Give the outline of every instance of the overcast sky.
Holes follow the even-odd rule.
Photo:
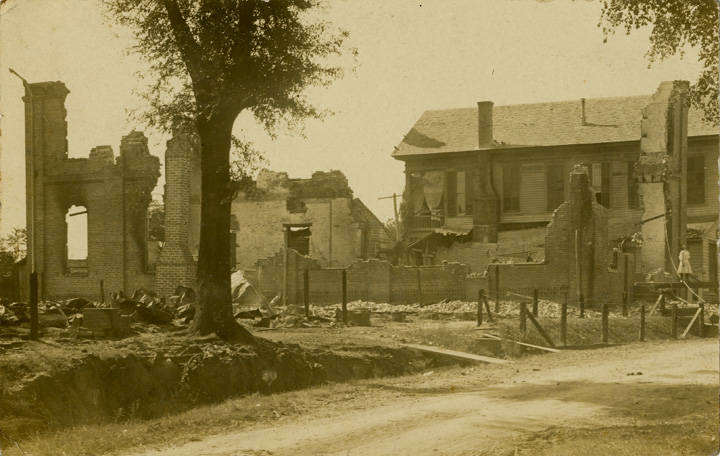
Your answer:
[[[493,100],[496,105],[652,93],[661,80],[695,79],[700,69],[695,52],[650,67],[645,57],[648,46],[648,31],[639,31],[628,37],[622,31],[605,44],[598,23],[600,8],[599,1],[473,0],[329,0],[328,19],[350,32],[349,45],[358,49],[356,68],[328,89],[310,91],[316,106],[334,111],[336,115],[323,121],[307,121],[305,137],[284,132],[273,142],[248,116],[241,116],[236,125],[266,155],[270,169],[289,172],[291,177],[307,177],[315,170],[342,169],[356,194],[384,221],[392,216],[392,201],[376,199],[403,190],[402,164],[389,155],[424,110],[454,107],[473,107],[478,100]],[[111,144],[117,155],[120,138],[133,129],[145,129],[127,121],[127,110],[140,106],[140,100],[131,92],[139,86],[135,73],[144,67],[140,59],[125,52],[132,40],[128,31],[105,23],[97,0],[5,0],[0,11],[0,109],[2,119],[0,143],[1,197],[0,232],[24,224],[24,132],[22,84],[7,71],[10,66],[31,82],[62,80],[71,90],[67,100],[70,156],[85,157],[94,145]],[[163,157],[165,137],[149,133],[151,153]],[[154,194],[159,199],[160,185]]]

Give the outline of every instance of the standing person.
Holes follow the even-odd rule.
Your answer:
[[[683,245],[681,250],[679,254],[679,262],[677,271],[682,281],[686,282],[692,272],[692,268],[690,262],[690,253],[687,249],[686,245]]]
[[[684,291],[685,299],[689,301],[690,295],[689,291],[687,287],[689,287],[688,282],[689,277],[692,272],[692,268],[690,262],[691,257],[686,245],[682,245],[682,248],[679,254],[679,262],[677,270],[679,276],[681,281],[684,282],[686,287]]]

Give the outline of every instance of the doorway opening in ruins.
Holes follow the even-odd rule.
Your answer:
[[[88,212],[86,206],[76,205],[72,205],[67,211],[65,216],[66,228],[66,253],[65,257],[66,265],[66,272],[70,275],[87,275],[88,271]]]
[[[302,255],[309,255],[309,245],[311,233],[310,228],[311,224],[304,224],[302,225],[286,225],[287,233],[287,247],[296,251]]]

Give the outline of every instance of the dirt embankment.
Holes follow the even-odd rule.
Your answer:
[[[295,345],[263,341],[252,347],[227,344],[219,340],[191,340],[179,337],[157,335],[123,342],[62,346],[57,344],[29,343],[3,351],[0,363],[0,427],[5,433],[20,437],[39,430],[128,419],[144,419],[188,409],[199,404],[217,402],[230,397],[251,393],[268,393],[293,390],[329,382],[407,374],[449,362],[402,348],[359,346],[333,347],[332,351],[318,348],[307,350]]]

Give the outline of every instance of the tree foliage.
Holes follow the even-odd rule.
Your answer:
[[[291,124],[308,117],[317,117],[324,114],[309,103],[304,91],[307,87],[327,85],[342,74],[342,67],[325,64],[327,57],[341,54],[346,31],[333,31],[327,21],[312,21],[312,10],[322,5],[318,0],[104,0],[112,17],[135,32],[136,42],[132,49],[143,56],[150,66],[153,81],[144,95],[150,108],[138,114],[148,125],[169,132],[181,126],[194,128],[196,120],[210,117],[217,109],[237,114],[249,109],[272,135],[283,122]]]
[[[6,235],[0,239],[0,252],[2,255],[2,259],[0,263],[13,263],[20,260],[26,256],[27,246],[27,236],[25,228],[19,228],[15,227]]]
[[[705,120],[717,125],[719,119],[718,104],[718,55],[720,51],[718,36],[718,5],[715,0],[604,0],[603,4],[600,23],[606,38],[621,27],[628,35],[634,30],[650,26],[650,46],[647,55],[651,63],[675,55],[683,55],[688,46],[698,49],[699,59],[705,68],[691,87],[691,102],[704,112]]]
[[[317,11],[321,0],[104,0],[111,18],[134,31],[136,43],[133,49],[148,61],[152,81],[144,95],[149,108],[138,114],[149,126],[168,132],[181,132],[199,147],[201,155],[201,228],[197,271],[199,297],[192,330],[199,333],[215,332],[225,338],[249,338],[249,334],[240,328],[232,316],[230,285],[230,209],[238,181],[248,174],[258,155],[250,144],[233,137],[232,130],[237,116],[244,111],[250,111],[272,136],[282,124],[294,126],[309,117],[320,117],[323,113],[310,104],[305,94],[307,87],[327,85],[341,75],[341,67],[328,63],[334,55],[341,55],[346,32],[332,31],[329,23],[318,19]],[[241,169],[230,169],[230,151],[234,144]]]

